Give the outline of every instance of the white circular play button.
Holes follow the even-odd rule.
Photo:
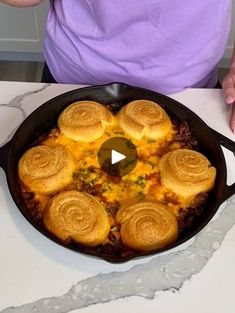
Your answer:
[[[118,176],[120,177],[128,174],[135,168],[138,158],[137,151],[135,145],[129,140],[123,137],[112,137],[103,143],[100,148],[98,152],[98,159],[101,169],[111,176]]]

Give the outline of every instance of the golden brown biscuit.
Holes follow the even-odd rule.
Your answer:
[[[178,224],[174,215],[166,209],[164,205],[155,201],[142,201],[142,202],[126,205],[119,210],[116,216],[116,222],[122,226],[120,231],[122,242],[127,246],[135,250],[142,251],[150,251],[162,248],[177,240],[178,234]]]
[[[113,116],[111,112],[98,102],[92,101],[78,101],[68,106],[60,115],[58,121],[58,126],[61,132],[69,138],[76,141],[91,142],[102,136],[104,134],[106,126],[112,124]]]
[[[63,147],[59,145],[55,146],[49,146],[41,145],[32,148],[25,152],[21,158],[18,165],[18,173],[21,180],[31,191],[43,194],[49,194],[54,192],[64,187],[69,184],[72,180],[72,175],[75,168],[75,164],[73,158],[67,150]]]
[[[92,247],[105,243],[110,230],[110,223],[108,215],[104,207],[92,196],[86,193],[75,191],[70,191],[62,192],[51,199],[51,202],[44,212],[43,221],[48,230],[63,241],[70,241],[71,239],[86,246]]]
[[[178,195],[186,198],[188,197],[195,196],[200,193],[207,192],[212,189],[214,184],[216,173],[216,169],[211,165],[209,161],[205,156],[198,152],[192,150],[184,149],[179,149],[168,153],[163,156],[160,161],[160,171],[161,181],[164,186]]]
[[[121,128],[129,135],[135,139],[140,140],[145,136],[149,138],[156,139],[161,139],[168,135],[173,126],[169,117],[163,109],[156,103],[152,101],[146,100],[136,100],[129,103],[122,108],[118,114],[118,121]]]

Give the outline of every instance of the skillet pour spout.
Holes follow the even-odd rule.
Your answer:
[[[82,88],[62,94],[48,101],[31,113],[22,123],[11,140],[5,145],[0,148],[0,165],[4,170],[6,174],[9,189],[12,197],[18,209],[33,227],[48,238],[58,244],[77,252],[106,260],[113,263],[117,263],[124,262],[137,257],[143,257],[171,249],[187,241],[200,231],[212,218],[217,211],[222,202],[227,199],[235,193],[235,182],[229,187],[226,182],[227,178],[225,159],[220,144],[231,150],[235,155],[235,142],[227,138],[208,127],[197,115],[185,106],[169,97],[153,91],[137,87],[115,82],[107,85],[95,86]],[[58,240],[30,215],[24,205],[19,186],[17,172],[18,162],[23,153],[28,149],[33,142],[56,126],[57,120],[60,114],[67,106],[76,101],[87,100],[97,101],[110,108],[112,112],[116,113],[125,105],[130,102],[139,99],[144,99],[156,102],[164,109],[171,118],[183,122],[187,122],[194,137],[197,141],[200,150],[210,161],[217,171],[216,181],[213,189],[209,192],[207,200],[202,212],[191,226],[179,236],[178,240],[169,246],[161,250],[143,254],[137,253],[130,256],[122,256],[108,255],[105,251],[97,252],[87,250],[75,245],[68,245]]]

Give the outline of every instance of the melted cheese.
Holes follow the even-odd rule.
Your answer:
[[[168,204],[168,208],[178,217],[180,208],[184,208],[190,205],[185,199],[181,199],[174,194],[170,193],[161,185],[159,173],[159,160],[161,156],[169,151],[180,148],[180,143],[174,141],[175,130],[172,130],[164,140],[153,140],[148,138],[144,138],[140,141],[134,140],[124,133],[122,129],[115,122],[114,125],[106,130],[105,134],[94,142],[90,143],[76,142],[59,133],[55,135],[51,135],[40,144],[51,145],[60,144],[67,148],[73,155],[76,161],[77,167],[74,176],[73,184],[65,189],[76,189],[87,192],[92,194],[105,204],[106,208],[114,206],[118,207],[127,201],[144,199],[154,199]],[[102,171],[99,165],[97,156],[99,148],[106,140],[117,136],[126,138],[131,140],[137,148],[139,159],[135,168],[131,173],[119,179],[115,180]],[[47,202],[37,194],[35,198],[42,202],[44,208]]]

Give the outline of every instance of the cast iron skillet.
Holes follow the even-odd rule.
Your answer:
[[[87,87],[71,91],[51,99],[31,113],[20,126],[11,140],[4,146],[0,148],[0,165],[5,171],[10,192],[16,205],[25,218],[38,230],[43,234],[55,242],[61,245],[76,251],[82,253],[98,257],[114,263],[123,262],[136,257],[155,254],[161,251],[154,251],[146,254],[140,253],[133,255],[122,256],[108,253],[107,251],[100,249],[95,249],[91,250],[71,244],[67,245],[61,242],[51,234],[44,229],[43,226],[34,220],[24,207],[22,197],[19,188],[17,176],[17,168],[18,160],[28,148],[30,143],[33,143],[41,135],[53,128],[56,124],[57,119],[62,110],[71,103],[80,100],[92,100],[100,102],[105,105],[111,105],[113,112],[117,112],[122,106],[135,99],[148,99],[156,102],[164,108],[171,118],[176,118],[182,121],[187,121],[191,129],[194,136],[198,142],[200,151],[206,156],[217,169],[217,173],[215,185],[213,189],[209,194],[203,213],[198,217],[187,231],[181,234],[178,240],[173,244],[162,250],[163,251],[173,248],[185,242],[191,238],[203,228],[213,217],[222,202],[235,193],[235,182],[230,186],[226,186],[226,164],[220,144],[231,150],[235,155],[235,142],[227,138],[208,127],[195,113],[176,101],[164,95],[148,90],[127,85],[120,83],[113,83],[108,85]]]

